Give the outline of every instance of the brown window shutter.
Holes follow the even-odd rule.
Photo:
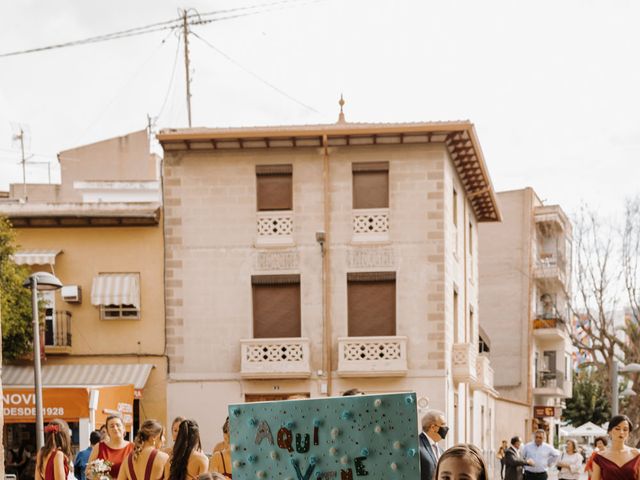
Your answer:
[[[257,197],[257,211],[293,210],[292,199],[292,165],[256,165]]]
[[[382,208],[388,208],[389,202],[388,162],[365,162],[352,164],[353,180],[353,209]]]
[[[301,336],[301,312],[299,275],[267,275],[252,277],[253,315],[253,338],[288,338],[293,337],[297,338]]]
[[[396,291],[395,274],[391,272],[373,272],[371,273],[362,273],[348,274],[348,336],[396,336]]]

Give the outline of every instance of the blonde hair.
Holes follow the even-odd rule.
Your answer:
[[[486,463],[479,449],[471,444],[459,444],[450,448],[443,453],[439,459],[436,469],[434,480],[438,479],[441,465],[447,458],[455,458],[460,459],[477,468],[479,472],[476,480],[490,480]]]
[[[163,434],[163,427],[157,420],[149,419],[142,424],[135,437],[134,442],[133,458],[136,462],[143,448],[144,442],[153,437]]]

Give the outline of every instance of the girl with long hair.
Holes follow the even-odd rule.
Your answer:
[[[150,419],[143,423],[138,431],[134,440],[134,448],[123,463],[118,474],[118,480],[158,480],[163,477],[165,465],[170,455],[159,450],[162,446],[164,441],[164,430],[162,426],[158,421]]]
[[[94,460],[99,459],[109,461],[112,465],[109,473],[112,478],[117,478],[122,463],[129,453],[133,451],[134,445],[124,439],[125,429],[122,419],[118,416],[113,415],[106,418],[106,424],[108,439],[100,442],[94,447],[88,460],[86,474],[88,479],[92,479],[91,464]]]
[[[229,418],[227,417],[222,427],[223,435],[223,442],[221,442],[221,446],[218,450],[214,449],[211,458],[209,468],[211,472],[216,472],[227,478],[232,478],[232,468],[230,444],[230,429]]]
[[[625,445],[630,433],[633,429],[633,425],[630,419],[625,415],[617,415],[610,420],[607,431],[611,440],[605,451],[596,454],[593,463],[592,480],[640,480],[640,452],[636,449]]]
[[[459,444],[445,451],[440,457],[436,468],[434,480],[449,480],[457,478],[467,478],[475,480],[490,480],[486,463],[479,449],[471,444]]]
[[[174,419],[171,425],[171,432],[172,442],[171,446],[167,446],[162,449],[162,451],[168,454],[171,454],[173,446],[175,444],[177,436],[180,423],[186,419],[182,416],[178,416],[174,418]]]
[[[65,421],[58,419],[54,419],[44,428],[45,437],[45,441],[44,445],[38,453],[36,460],[36,480],[66,480],[70,470],[71,448],[70,429]]]
[[[207,472],[209,461],[205,454],[202,451],[198,424],[193,420],[188,419],[181,422],[178,429],[178,434],[169,460],[165,466],[164,480],[196,480],[200,474]]]

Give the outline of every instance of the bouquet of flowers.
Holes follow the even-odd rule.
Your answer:
[[[92,480],[111,480],[110,472],[112,464],[109,460],[97,459],[89,464],[89,470]]]

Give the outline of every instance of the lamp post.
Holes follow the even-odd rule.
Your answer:
[[[631,363],[627,365],[621,365],[617,360],[613,360],[611,367],[611,380],[612,402],[611,409],[612,417],[618,415],[619,411],[618,377],[619,373],[640,373],[640,364],[636,363]],[[631,388],[627,388],[622,394],[624,396],[631,396],[636,394]]]
[[[40,343],[38,297],[37,296],[38,291],[47,291],[56,290],[62,287],[61,281],[49,272],[36,272],[29,276],[23,284],[23,287],[31,289],[32,295],[33,347],[34,377],[34,385],[36,405],[36,434],[37,452],[41,449],[44,444],[43,414],[42,395],[41,370],[40,355]]]

